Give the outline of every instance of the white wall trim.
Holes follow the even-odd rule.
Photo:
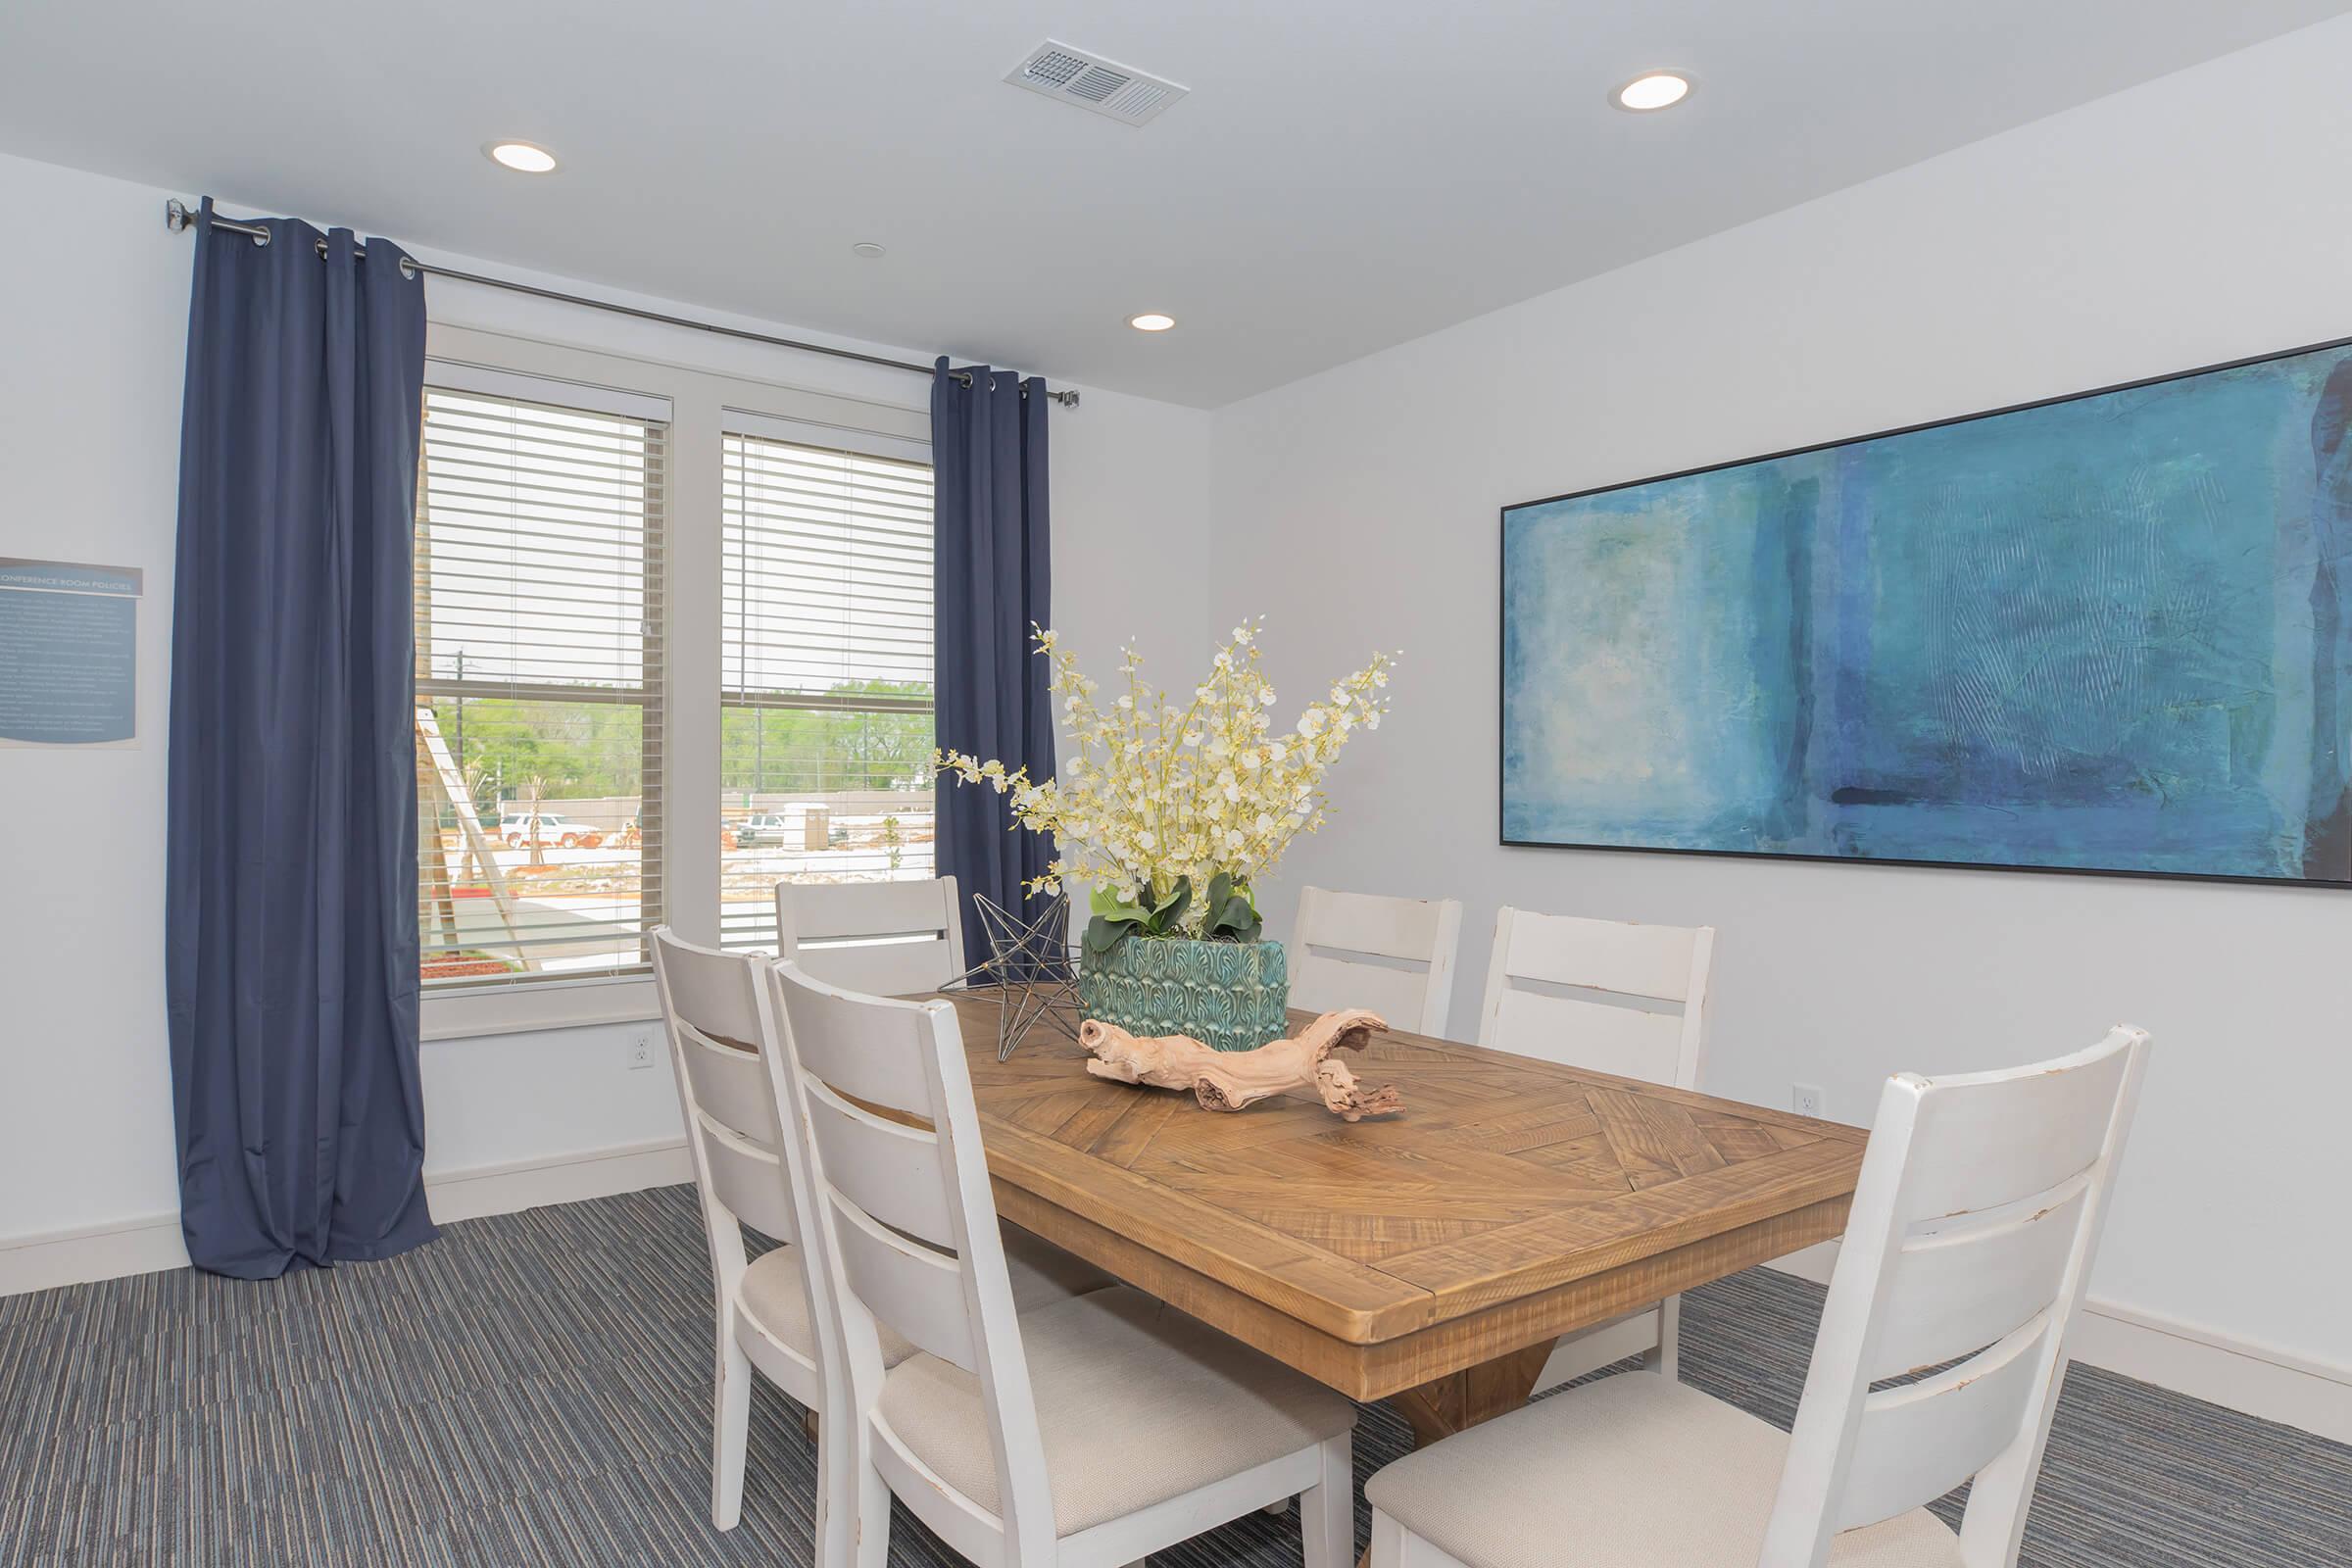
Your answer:
[[[435,1222],[445,1223],[693,1181],[693,1165],[683,1137],[535,1159],[525,1159],[426,1176],[428,1203]]]
[[[2352,1368],[2094,1297],[2086,1299],[2070,1336],[2069,1358],[2264,1419],[2278,1422],[2338,1442],[2352,1443]],[[1767,1265],[1818,1284],[1827,1284],[1838,1253],[1832,1241],[1803,1250]]]
[[[133,1218],[105,1225],[35,1234],[0,1241],[0,1297],[186,1266],[188,1261],[176,1212]]]
[[[692,1181],[691,1159],[682,1137],[491,1164],[426,1175],[428,1205],[436,1223],[446,1223]],[[182,1267],[188,1264],[178,1214],[171,1211],[102,1225],[0,1239],[0,1297]]]
[[[460,1042],[501,1035],[567,1030],[659,1019],[660,1009],[650,974],[577,979],[532,979],[519,984],[484,986],[427,993],[421,998],[420,1032],[423,1043]]]

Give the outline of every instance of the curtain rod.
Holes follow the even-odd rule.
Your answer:
[[[815,343],[801,341],[558,291],[531,284],[435,266],[410,258],[404,259],[403,271],[412,275],[418,272],[681,327],[932,376],[934,368]],[[257,245],[270,243],[270,231],[265,224],[233,220],[215,214],[213,227],[252,237]],[[199,215],[175,197],[166,203],[167,228],[175,233],[193,228]],[[1046,392],[1047,398],[1069,409],[1080,405],[1080,393],[1074,389]],[[972,380],[969,372],[957,372],[954,377],[968,388]],[[327,250],[322,238],[316,245],[321,257]],[[354,252],[364,257],[364,246]]]

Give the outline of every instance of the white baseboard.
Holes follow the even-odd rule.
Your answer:
[[[144,1216],[105,1225],[0,1240],[0,1297],[188,1266],[177,1212]]]
[[[2070,1334],[2069,1358],[2248,1414],[2288,1425],[2337,1442],[2352,1443],[2352,1367],[2321,1361],[2277,1348],[2093,1297],[2086,1301]],[[1768,1265],[1819,1284],[1827,1284],[1837,1256],[1837,1243],[1822,1243]]]
[[[693,1159],[682,1137],[541,1159],[524,1160],[426,1176],[428,1205],[437,1224],[694,1181]]]
[[[2288,1425],[2339,1443],[2352,1444],[2352,1368],[2312,1359],[2287,1350],[2094,1298],[2074,1326],[2069,1351],[2073,1358],[2233,1409]]]
[[[427,1206],[436,1222],[443,1223],[692,1181],[691,1157],[682,1138],[426,1174]],[[181,1267],[189,1264],[177,1212],[169,1212],[77,1229],[0,1240],[0,1297]]]

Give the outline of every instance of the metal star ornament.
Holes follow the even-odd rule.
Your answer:
[[[1082,1017],[1077,971],[1068,941],[1069,902],[1065,897],[1051,898],[1042,911],[1026,921],[986,896],[975,894],[972,898],[990,948],[990,956],[944,989],[976,991],[994,988],[999,999],[999,1060],[1006,1060],[1036,1023],[1047,1022],[1074,1041]]]

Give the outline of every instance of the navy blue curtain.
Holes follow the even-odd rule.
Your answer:
[[[1032,626],[1051,627],[1049,552],[1048,406],[1046,383],[981,366],[953,368],[944,357],[936,365],[931,400],[935,504],[935,679],[938,745],[1027,768],[1034,781],[1051,778],[1054,767],[1054,728],[1048,693],[1049,665],[1031,642]],[[989,951],[968,896],[980,893],[1019,912],[1026,881],[1044,874],[1051,848],[1038,834],[1012,830],[1008,797],[943,776],[937,792],[938,870],[959,879],[967,956],[977,963]]]
[[[183,410],[168,782],[167,985],[184,1236],[198,1267],[242,1278],[273,1278],[294,1267],[388,1256],[433,1238],[421,1182],[412,553],[424,351],[423,285],[396,245],[338,229],[324,237],[297,220],[270,220],[268,243],[215,228],[208,200],[198,222]]]

